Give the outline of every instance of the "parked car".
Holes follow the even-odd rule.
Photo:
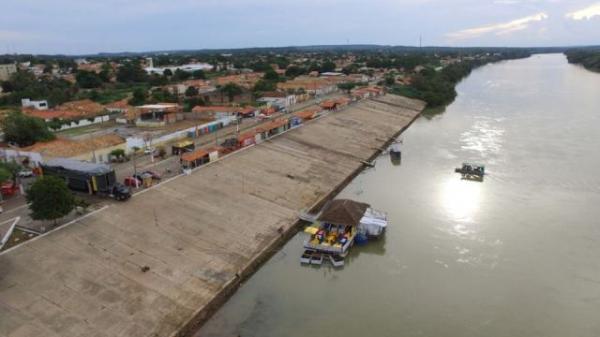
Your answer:
[[[148,170],[143,172],[142,175],[149,175],[155,180],[160,180],[162,179],[161,175],[153,171]]]
[[[152,147],[146,147],[144,150],[144,154],[148,155],[149,154],[153,154],[156,149]]]
[[[133,187],[137,187],[141,186],[141,182],[136,178],[132,176],[130,177],[126,177],[124,180],[124,185],[126,186]]]
[[[0,188],[0,193],[4,196],[13,196],[19,189],[19,187],[11,182],[6,182],[2,184]]]
[[[22,178],[24,178],[33,177],[34,175],[33,171],[29,169],[24,169],[17,173],[17,175]]]

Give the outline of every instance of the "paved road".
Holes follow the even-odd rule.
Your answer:
[[[29,214],[24,195],[18,194],[3,201],[2,206],[4,211],[0,216],[0,221],[8,220],[18,216],[21,217],[19,224],[21,226],[34,229],[38,231],[43,230],[48,231],[56,226],[32,220],[29,216]],[[136,171],[141,172],[146,170],[150,170],[160,174],[164,179],[180,174],[179,156],[168,155],[165,159],[152,161],[150,155],[141,155],[136,157],[135,161]],[[225,139],[236,135],[237,131],[237,125],[233,124],[226,127],[212,134],[202,135],[195,139],[196,147],[201,147],[212,143],[215,144],[222,143]],[[134,165],[133,160],[125,163],[119,163],[113,164],[119,182],[123,182],[125,177],[131,176],[134,172]],[[328,95],[297,104],[290,108],[290,113],[302,110],[314,105],[323,100],[342,96],[342,93],[333,93]],[[78,194],[79,197],[86,199],[91,205],[92,209],[101,207],[108,203],[114,202],[113,200],[82,194]],[[239,126],[241,132],[254,128],[259,125],[268,121],[253,119],[244,119]],[[60,221],[58,225],[69,221],[78,214],[74,214]],[[276,113],[269,119],[273,119],[283,115],[282,113]],[[134,193],[141,191],[143,187],[134,189]],[[24,181],[27,185],[33,181],[31,179]],[[170,146],[166,145],[167,153]]]

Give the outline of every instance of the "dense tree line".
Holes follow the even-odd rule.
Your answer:
[[[31,73],[26,71],[19,71],[13,74],[9,80],[2,82],[2,88],[8,95],[0,97],[0,105],[20,105],[21,98],[42,99],[47,99],[51,106],[57,105],[65,102],[71,100],[77,91],[77,88],[75,88],[67,81],[49,76],[38,79]]]
[[[576,64],[580,64],[586,68],[592,71],[600,72],[600,49],[596,50],[579,50],[570,50],[565,53],[569,62]]]
[[[482,65],[492,62],[508,59],[524,58],[530,56],[528,52],[521,50],[517,50],[510,52],[505,52],[504,54],[488,55],[484,57],[476,58],[449,65],[438,71],[431,67],[428,67],[414,76],[411,84],[407,86],[396,86],[395,84],[387,83],[385,84],[392,87],[392,92],[414,98],[417,98],[426,101],[429,107],[437,107],[446,105],[452,102],[455,98],[457,94],[455,88],[458,83],[464,78],[470,74],[472,70]]]

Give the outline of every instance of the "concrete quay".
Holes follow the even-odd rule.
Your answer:
[[[357,103],[255,146],[245,149],[199,169],[187,176],[179,176],[138,194],[128,202],[112,204],[47,234],[0,254],[0,337],[35,336],[98,336],[187,336],[234,292],[238,285],[295,232],[299,211],[321,203],[332,197],[363,169],[365,161],[369,161],[416,119],[424,107],[422,102],[392,95],[388,95]]]

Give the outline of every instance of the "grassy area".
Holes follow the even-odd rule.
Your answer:
[[[112,102],[121,100],[129,96],[132,92],[132,88],[122,89],[117,89],[109,88],[111,89],[89,90],[78,92],[77,99],[90,99],[98,103],[103,104],[107,104]]]
[[[95,131],[115,126],[117,124],[113,121],[106,122],[97,124],[93,124],[88,126],[73,128],[61,131],[55,132],[55,135],[68,138],[73,137],[79,136]]]

